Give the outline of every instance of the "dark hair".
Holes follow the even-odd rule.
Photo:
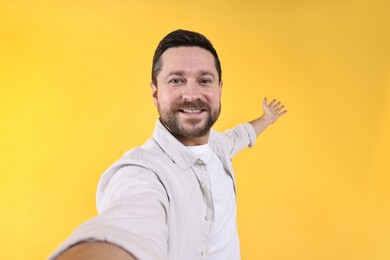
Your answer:
[[[186,30],[179,29],[172,32],[165,36],[160,42],[155,51],[153,59],[152,70],[152,80],[153,84],[157,86],[157,76],[160,72],[162,68],[161,56],[167,49],[177,47],[199,47],[207,50],[211,52],[214,57],[216,69],[219,77],[219,81],[221,81],[222,72],[221,65],[219,60],[218,55],[211,42],[203,35],[199,33]]]

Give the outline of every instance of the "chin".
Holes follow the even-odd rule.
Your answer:
[[[202,137],[206,135],[209,132],[210,128],[207,128],[206,124],[203,121],[202,123],[195,125],[191,124],[190,126],[188,125],[183,125],[179,128],[181,128],[181,133],[183,136],[190,137]]]

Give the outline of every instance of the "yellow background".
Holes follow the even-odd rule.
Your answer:
[[[287,260],[376,259],[390,259],[390,136],[390,5],[388,1],[310,1],[306,0],[244,1],[235,0],[159,1],[92,0],[88,1],[2,0],[0,4],[0,106],[1,112],[0,131],[1,163],[0,198],[1,216],[0,259],[45,259],[70,233],[76,226],[95,215],[95,189],[101,173],[127,150],[142,143],[151,135],[157,115],[152,100],[149,85],[152,54],[160,39],[173,29],[182,28],[198,31],[209,37],[218,51],[222,62],[224,86],[222,115],[215,128],[221,130],[260,116],[262,96],[279,97],[286,105],[290,112],[258,138],[256,146],[239,154],[234,161],[238,186],[238,221],[243,259]]]

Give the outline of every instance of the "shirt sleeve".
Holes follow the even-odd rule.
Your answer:
[[[224,146],[226,151],[228,151],[230,158],[232,158],[239,152],[248,146],[251,147],[255,144],[256,140],[256,133],[252,125],[248,123],[244,123],[246,124],[241,124],[237,126],[222,133],[223,143]]]
[[[98,203],[98,209],[99,215],[80,225],[71,235],[48,259],[54,259],[61,253],[73,245],[85,241],[106,241],[117,245],[123,248],[132,254],[138,259],[167,259],[168,255],[168,231],[167,222],[168,198],[164,187],[155,174],[150,170],[137,166],[130,166],[121,167],[112,177],[109,181],[104,193]]]

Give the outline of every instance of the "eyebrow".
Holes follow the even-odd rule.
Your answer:
[[[213,79],[217,78],[213,75],[215,74],[210,71],[205,70],[201,70],[197,72],[198,77],[199,76],[203,76],[208,75],[214,78]],[[178,71],[173,71],[169,72],[165,78],[167,78],[173,75],[175,75],[182,76],[186,74],[185,71],[177,70]]]

